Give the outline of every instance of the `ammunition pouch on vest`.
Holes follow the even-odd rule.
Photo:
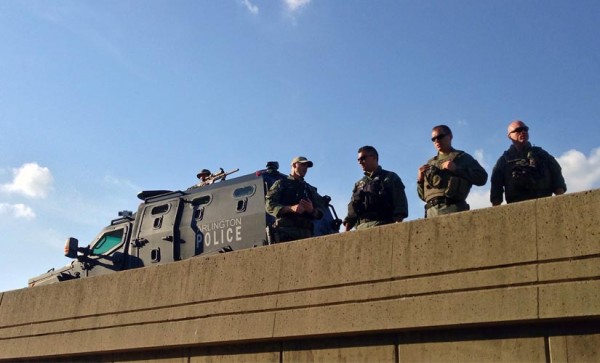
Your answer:
[[[526,192],[530,192],[544,190],[550,188],[550,177],[544,160],[540,154],[537,147],[532,147],[525,157],[516,159],[509,160],[508,156],[505,152],[504,158],[505,157],[507,164],[507,173],[515,190]]]
[[[534,190],[536,186],[536,177],[533,175],[537,174],[537,170],[527,165],[524,166],[520,165],[514,165],[511,169],[511,176],[513,185],[518,189],[523,190]]]
[[[456,201],[465,201],[471,189],[471,183],[465,179],[455,176],[451,172],[439,168],[440,160],[439,162],[436,157],[428,161],[430,167],[425,173],[424,197],[427,202],[433,198],[444,197]],[[444,161],[457,159],[464,153],[460,151],[453,151],[449,159],[445,159]]]
[[[466,200],[471,188],[471,184],[466,179],[454,176],[450,176],[445,192],[445,196],[453,200],[462,201]]]
[[[352,196],[351,200],[352,206],[359,219],[378,220],[391,220],[393,216],[393,210],[392,197],[385,189],[383,182],[388,173],[382,170],[382,172],[373,179],[358,186]]]
[[[286,178],[281,180],[282,185],[281,202],[284,205],[294,205],[299,203],[303,199],[309,200],[309,192],[308,190],[309,186],[305,182],[295,181]]]
[[[303,199],[312,201],[311,196],[310,186],[306,182],[293,180],[285,178],[281,180],[282,187],[281,198],[280,202],[284,205],[296,205]],[[289,213],[278,217],[274,224],[275,231],[280,228],[288,228],[308,230],[312,231],[313,227],[312,218],[308,213],[301,215]]]

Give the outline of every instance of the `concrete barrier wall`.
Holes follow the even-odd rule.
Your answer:
[[[305,361],[532,361],[547,362],[600,360],[600,190],[579,193],[388,226],[207,257],[58,284],[5,292],[0,295],[0,360],[99,361],[215,362],[246,361],[286,362]]]

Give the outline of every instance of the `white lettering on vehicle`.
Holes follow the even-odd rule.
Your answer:
[[[200,230],[204,236],[204,243],[206,247],[213,245],[218,245],[241,241],[242,218],[234,218],[234,219],[224,220],[201,225]]]

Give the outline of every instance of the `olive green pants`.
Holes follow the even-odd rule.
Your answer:
[[[393,223],[390,221],[368,220],[370,221],[362,221],[364,222],[359,221],[359,222],[356,226],[356,230],[360,230],[374,227],[378,226]]]
[[[454,204],[447,204],[443,203],[432,207],[426,210],[426,218],[430,218],[442,215],[444,215],[463,211],[467,211],[471,208],[465,201]]]

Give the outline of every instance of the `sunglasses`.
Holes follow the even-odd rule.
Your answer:
[[[526,126],[521,126],[523,127],[519,127],[511,131],[510,134],[515,133],[528,132],[529,128]]]
[[[361,157],[360,156],[357,160],[359,161],[357,162],[362,162],[366,160],[369,156],[370,157],[375,155],[365,155]]]
[[[433,142],[438,141],[442,139],[448,135],[449,134],[438,134],[438,135],[431,138],[432,143]]]

